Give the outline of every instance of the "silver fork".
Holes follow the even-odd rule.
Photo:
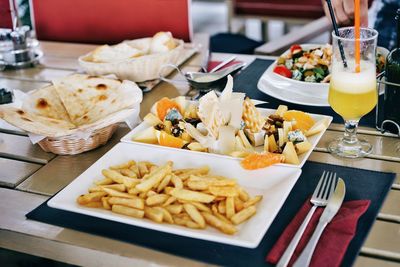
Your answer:
[[[324,171],[312,196],[310,201],[313,205],[306,217],[287,248],[277,264],[277,267],[286,267],[288,264],[310,220],[317,207],[321,207],[326,206],[329,198],[334,191],[337,182],[336,173]]]

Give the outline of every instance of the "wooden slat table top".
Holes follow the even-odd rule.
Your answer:
[[[0,195],[8,200],[0,203],[0,246],[77,265],[95,265],[104,266],[115,265],[128,266],[137,265],[146,266],[159,265],[180,266],[185,265],[204,266],[204,264],[122,242],[32,221],[26,220],[24,215],[69,183],[81,172],[111,147],[127,129],[120,128],[117,133],[109,144],[97,150],[73,157],[58,157],[46,159],[51,162],[41,168],[23,182],[14,190],[0,188]],[[395,172],[398,176],[371,231],[354,266],[399,266],[400,258],[400,184],[400,154],[397,149],[400,139],[384,136],[370,128],[362,128],[363,135],[374,144],[374,153],[368,158],[357,160],[344,160],[333,156],[326,152],[326,144],[333,138],[340,135],[343,129],[341,125],[332,125],[319,143],[316,151],[311,154],[310,160],[345,166],[374,170]],[[96,46],[88,45],[51,42],[42,42],[41,46],[44,51],[45,55],[41,65],[33,69],[17,71],[0,72],[0,86],[19,89],[26,91],[39,88],[55,78],[70,74],[78,70],[77,57],[92,50]],[[145,94],[141,109],[141,115],[146,114],[154,102],[164,96],[173,97],[179,95],[183,89],[167,83],[161,83],[149,93]],[[26,136],[17,136],[15,140],[22,140],[22,148],[32,154],[33,146],[29,150]],[[186,67],[200,66],[201,58],[197,55],[187,62]],[[249,55],[237,55],[237,59],[249,63],[256,57]],[[212,55],[212,60],[222,60],[232,55],[216,53]],[[19,157],[20,162],[32,160]],[[9,157],[11,153],[8,149],[8,154],[0,156]],[[21,201],[12,201],[16,199]]]
[[[43,166],[43,165],[14,160],[4,158],[0,158],[0,186],[3,187],[14,188],[23,181],[29,176],[31,175]]]

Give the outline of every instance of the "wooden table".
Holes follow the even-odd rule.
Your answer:
[[[115,266],[152,266],[157,265],[188,266],[204,266],[205,264],[119,241],[25,219],[25,214],[36,207],[69,183],[115,144],[129,129],[121,126],[109,143],[105,146],[90,152],[75,156],[57,156],[44,152],[36,145],[31,144],[27,136],[19,131],[0,129],[0,190],[0,247],[78,265]],[[399,266],[400,256],[400,140],[397,138],[385,136],[370,128],[362,128],[361,135],[374,145],[373,153],[367,158],[358,160],[345,160],[333,157],[326,151],[327,143],[333,138],[340,136],[343,131],[343,126],[333,124],[323,137],[309,160],[373,170],[396,172],[398,176],[368,237],[356,262],[355,266]],[[0,72],[0,87],[12,88],[27,91],[47,85],[52,79],[70,74],[78,70],[77,57],[93,49],[92,45],[43,42],[42,47],[45,55],[41,64],[35,68],[23,70]],[[147,113],[152,103],[164,96],[175,97],[183,90],[170,84],[163,83],[144,95],[141,114]],[[200,57],[195,56],[185,64],[188,68],[199,66]],[[232,55],[216,53],[212,55],[212,60],[220,60]],[[247,62],[254,60],[254,56],[238,55],[238,59]]]

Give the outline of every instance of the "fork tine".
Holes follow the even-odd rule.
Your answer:
[[[320,178],[318,183],[316,189],[315,189],[312,197],[315,198],[319,195],[319,193],[321,190],[323,183],[324,178],[325,180],[326,171],[323,171],[323,173]]]
[[[331,172],[327,172],[326,177],[325,177],[323,185],[319,194],[318,195],[319,198],[324,198],[324,196],[326,192],[327,188],[329,184],[329,177],[331,176]]]
[[[337,181],[337,175],[338,174],[334,173],[332,186],[331,186],[328,196],[328,198],[331,196],[334,191],[336,187],[338,179]]]
[[[331,177],[329,187],[328,186],[325,198],[326,199],[328,200],[331,195],[331,194],[335,188],[335,185],[336,173],[332,173],[330,179]]]
[[[321,198],[326,199],[328,198],[328,193],[330,189],[331,185],[331,181],[333,176],[333,174],[334,173],[330,172],[328,177],[327,180],[326,185],[325,183],[323,194],[322,193]]]

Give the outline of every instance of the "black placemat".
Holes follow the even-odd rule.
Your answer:
[[[333,171],[337,172],[338,176],[343,178],[346,184],[346,200],[371,199],[371,205],[359,221],[356,235],[350,244],[343,261],[342,266],[351,266],[355,259],[368,233],[395,178],[395,174],[378,172],[312,162],[307,162],[303,168],[303,172],[277,216],[258,247],[254,249],[250,249],[194,239],[156,231],[115,222],[93,217],[51,208],[47,206],[46,202],[28,214],[27,218],[43,222],[124,241],[192,259],[209,263],[228,266],[272,266],[265,262],[265,257],[276,241],[286,226],[288,224],[315,187],[323,170]]]
[[[257,88],[257,84],[261,76],[274,61],[270,60],[257,59],[250,64],[250,65],[237,75],[234,77],[234,92],[243,92],[252,99],[264,100],[269,103],[261,105],[257,107],[271,108],[275,109],[281,104],[286,105],[291,109],[301,110],[306,112],[327,115],[332,116],[335,123],[343,123],[342,117],[334,112],[330,107],[319,107],[304,105],[295,104],[280,100],[262,92]],[[360,119],[360,125],[375,128],[375,109]],[[380,97],[380,101],[383,101],[383,97]],[[382,107],[382,104],[378,105]]]

